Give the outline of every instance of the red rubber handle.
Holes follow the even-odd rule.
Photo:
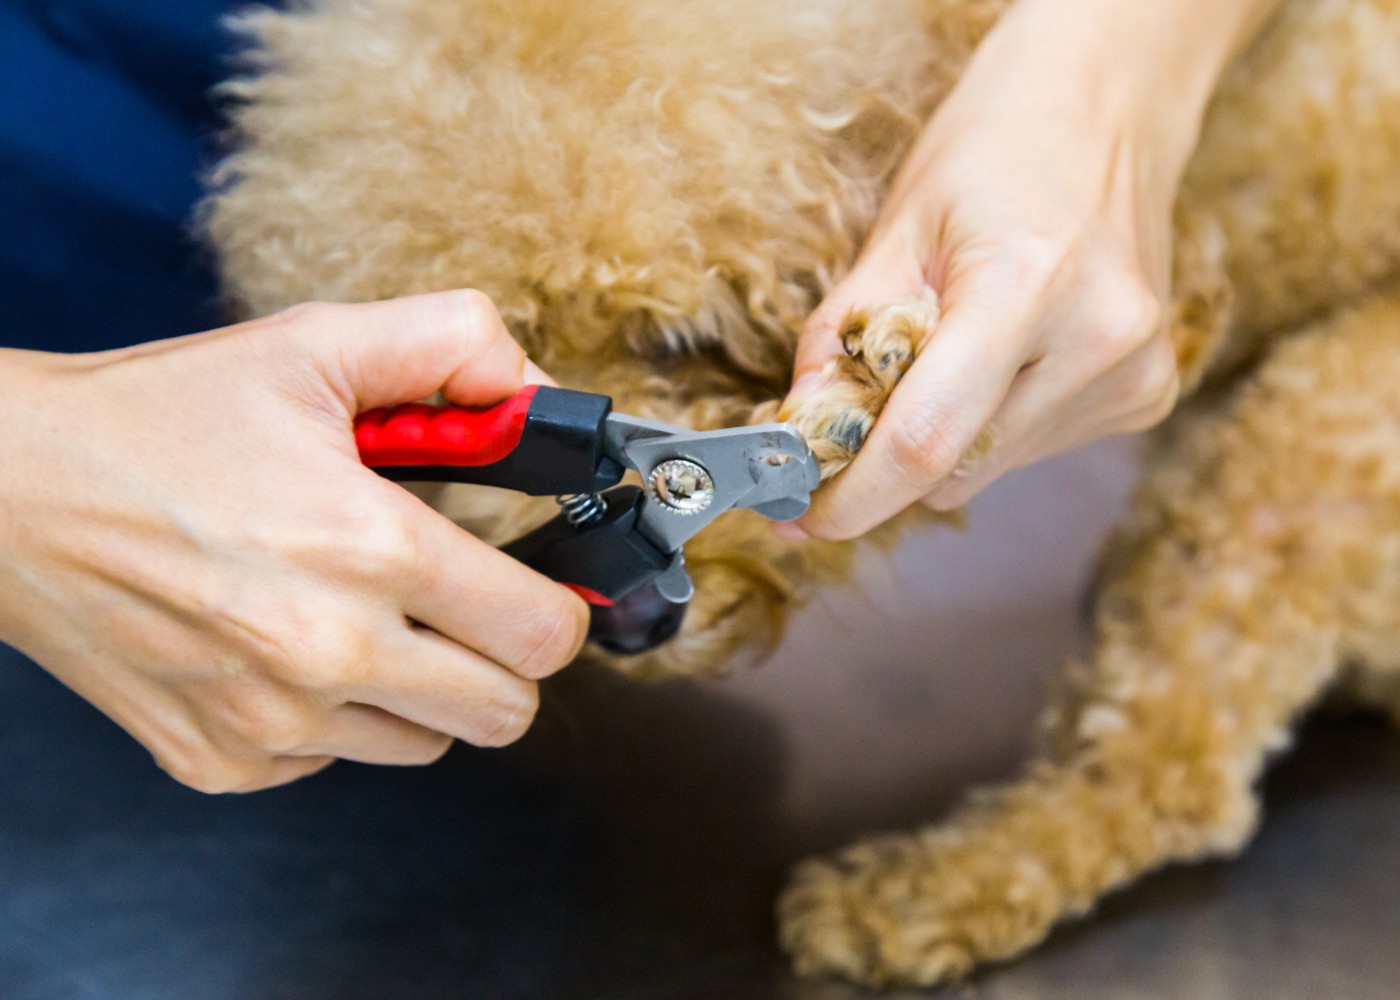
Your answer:
[[[355,436],[362,462],[372,468],[412,466],[482,466],[501,461],[518,446],[525,427],[527,415],[539,387],[532,384],[498,405],[484,409],[410,404],[366,412],[355,420]]]
[[[615,601],[591,589],[581,585],[568,583],[562,585],[572,591],[580,597],[587,603],[594,606],[608,608],[615,606]]]

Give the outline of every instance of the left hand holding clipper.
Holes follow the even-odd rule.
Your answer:
[[[587,631],[586,604],[565,588],[484,543],[363,466],[351,430],[357,413],[438,394],[464,406],[490,405],[545,377],[526,360],[485,295],[456,292],[357,306],[313,305],[226,330],[85,357],[0,350],[0,640],[18,647],[127,730],[177,779],[204,792],[247,791],[281,784],[322,769],[337,758],[387,764],[422,764],[441,756],[454,738],[490,747],[510,742],[527,730],[538,705],[537,681],[573,660]]]

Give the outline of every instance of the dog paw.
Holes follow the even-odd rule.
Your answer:
[[[847,466],[863,445],[890,394],[931,335],[940,315],[936,296],[930,288],[923,295],[873,312],[854,311],[845,318],[839,335],[846,355],[829,364],[823,385],[802,400],[792,411],[779,414],[805,435],[822,470],[823,479],[830,478]]]
[[[1010,957],[1039,941],[1051,926],[1062,902],[1045,870],[1025,854],[985,847],[951,828],[919,834],[881,837],[859,844],[832,858],[810,860],[799,867],[779,904],[780,938],[800,974],[834,974],[870,986],[932,986],[960,980],[981,961]]]

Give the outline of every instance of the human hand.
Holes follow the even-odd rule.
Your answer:
[[[295,780],[341,758],[387,765],[434,761],[457,738],[486,747],[511,742],[524,732],[538,708],[537,680],[569,663],[585,639],[588,612],[580,598],[473,537],[359,462],[351,422],[362,411],[442,393],[457,405],[492,404],[544,376],[526,360],[485,295],[455,292],[359,306],[311,305],[237,327],[110,353],[72,357],[0,350],[0,638],[22,650],[125,728],[177,779],[204,792],[249,791]]]
[[[985,39],[959,83],[931,120],[902,169],[859,261],[810,319],[799,346],[794,389],[785,408],[790,410],[823,382],[825,365],[842,351],[840,336],[846,315],[912,299],[933,287],[943,315],[930,341],[897,388],[853,465],[816,496],[811,510],[789,533],[845,538],[861,535],[920,499],[939,510],[958,508],[1002,473],[1110,434],[1146,429],[1170,412],[1178,391],[1177,365],[1167,329],[1173,202],[1209,96],[1234,44],[1260,17],[1269,0],[1184,1],[1178,6],[1087,0],[1092,11],[1057,0],[1019,0]],[[1202,43],[1202,18],[1224,22]]]

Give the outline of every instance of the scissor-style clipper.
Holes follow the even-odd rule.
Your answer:
[[[693,596],[694,586],[684,566],[683,544],[723,513],[745,507],[773,520],[792,520],[805,512],[821,475],[805,439],[786,423],[701,432],[614,413],[610,397],[548,387],[529,387],[507,401],[485,410],[415,404],[365,413],[356,421],[356,438],[364,464],[394,481],[441,481],[498,486],[534,495],[557,495],[563,509],[559,517],[504,548],[513,557],[573,589],[597,608],[611,608],[635,594],[634,604],[656,604],[653,594],[681,608]],[[629,468],[640,474],[642,486],[617,486]],[[638,639],[614,642],[635,653]],[[595,614],[595,624],[619,617]],[[679,613],[668,615],[679,627]]]

